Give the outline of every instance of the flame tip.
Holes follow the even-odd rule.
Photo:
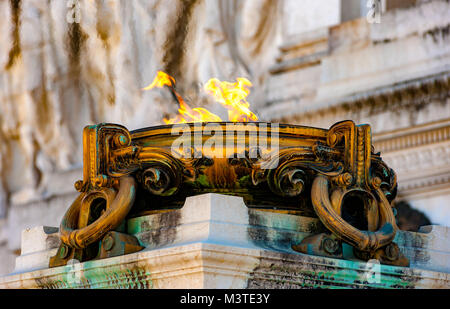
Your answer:
[[[246,77],[237,77],[235,82],[220,81],[216,78],[209,79],[203,88],[208,93],[213,96],[215,100],[223,106],[228,109],[228,113],[229,121],[236,122],[246,122],[258,120],[258,117],[249,110],[250,103],[245,100],[251,91],[247,88],[253,85]],[[146,87],[141,89],[145,91],[155,88],[162,88],[166,86],[170,87],[172,93],[180,105],[178,111],[178,115],[171,119],[164,118],[163,121],[167,124],[194,122],[222,122],[222,119],[218,116],[201,107],[194,108],[190,108],[178,94],[174,89],[175,81],[173,77],[162,71],[158,71],[152,83]]]

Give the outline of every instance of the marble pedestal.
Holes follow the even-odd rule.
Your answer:
[[[181,289],[208,288],[363,288],[371,287],[388,288],[450,288],[450,228],[436,226],[426,226],[418,233],[399,231],[395,240],[402,251],[411,260],[411,268],[397,267],[359,261],[352,256],[351,251],[344,248],[346,259],[334,259],[297,253],[291,249],[291,245],[299,243],[303,238],[324,229],[318,219],[302,217],[285,213],[248,209],[241,198],[214,194],[206,194],[188,198],[182,209],[130,219],[127,223],[127,231],[138,238],[144,250],[132,254],[53,268],[47,268],[49,257],[55,254],[59,241],[57,228],[39,227],[23,231],[21,256],[17,257],[15,271],[11,274],[0,278],[0,288],[177,288]]]

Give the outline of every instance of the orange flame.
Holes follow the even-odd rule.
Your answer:
[[[228,114],[229,120],[234,122],[243,121],[241,122],[255,121],[258,119],[256,115],[248,109],[250,104],[245,100],[250,92],[248,88],[252,86],[251,82],[244,78],[237,78],[237,83],[222,82],[217,79],[213,78],[206,83],[204,89],[214,97],[214,99],[228,109]],[[194,122],[219,122],[223,119],[203,108],[191,108],[187,105],[179,94],[175,90],[175,79],[162,71],[158,71],[156,76],[152,83],[142,90],[150,90],[154,88],[159,88],[168,87],[174,97],[179,104],[178,115],[169,119],[164,118],[163,121],[167,124]]]
[[[162,88],[165,86],[173,87],[175,85],[175,81],[174,78],[167,74],[161,71],[158,71],[156,76],[151,84],[141,90],[150,90],[156,87],[158,88]]]
[[[168,119],[166,118],[163,119],[164,123],[169,124],[181,123],[194,122],[221,122],[222,120],[220,117],[214,114],[203,108],[195,108],[191,109],[181,98],[180,104],[180,108],[178,110],[179,114],[173,118]]]
[[[237,83],[223,82],[219,81],[218,79],[212,78],[206,83],[204,87],[206,91],[213,95],[216,101],[218,102],[228,109],[228,116],[230,121],[235,122],[245,122],[258,120],[257,116],[252,112],[249,109],[250,104],[245,100],[251,91],[247,88],[252,86],[251,82],[245,78],[237,78]]]
[[[214,114],[203,108],[195,108],[191,109],[184,101],[180,95],[175,91],[175,79],[169,75],[161,71],[158,71],[156,76],[152,83],[142,90],[150,90],[156,87],[158,88],[162,88],[165,86],[169,87],[172,94],[178,102],[180,106],[178,110],[179,114],[176,117],[169,119],[164,118],[163,121],[167,124],[181,123],[194,122],[201,122],[205,121],[218,122],[222,121],[220,117]]]

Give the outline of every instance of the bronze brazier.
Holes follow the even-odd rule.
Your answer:
[[[371,143],[371,130],[369,125],[355,125],[353,121],[342,121],[327,129],[281,124],[274,127],[267,123],[254,123],[250,126],[240,123],[216,123],[215,128],[225,133],[221,137],[224,156],[208,153],[196,147],[174,149],[173,145],[182,135],[181,127],[190,129],[189,134],[183,136],[195,145],[201,144],[213,136],[213,130],[204,130],[211,124],[203,123],[157,126],[129,132],[125,127],[114,124],[102,124],[86,127],[83,132],[84,165],[83,179],[74,184],[80,194],[63,217],[60,227],[61,244],[56,255],[50,259],[50,267],[65,265],[72,259],[83,261],[131,253],[143,249],[136,238],[125,233],[123,226],[128,218],[182,207],[187,196],[213,192],[223,194],[242,196],[248,207],[281,211],[303,216],[318,217],[328,232],[307,237],[299,244],[292,243],[293,250],[303,253],[331,257],[342,258],[342,242],[353,247],[354,256],[362,260],[377,259],[384,264],[408,266],[409,262],[401,253],[393,240],[398,229],[391,203],[396,194],[397,183],[394,171],[385,164],[379,154],[375,152]],[[251,139],[257,136],[270,146],[276,140],[276,148],[262,148]]]

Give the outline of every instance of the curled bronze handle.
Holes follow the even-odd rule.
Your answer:
[[[103,188],[98,191],[89,192],[80,194],[63,217],[60,227],[61,241],[71,247],[79,249],[85,248],[89,245],[102,238],[108,232],[118,227],[123,221],[133,205],[136,194],[136,184],[134,178],[126,176],[119,179],[119,191],[117,192],[113,189],[107,188]],[[89,213],[85,211],[80,211],[86,207],[89,207],[93,200],[98,198],[103,198],[106,202],[106,210],[101,216],[92,223],[87,225],[87,218],[80,217],[80,213]]]
[[[379,200],[378,204],[380,217],[379,229],[375,232],[359,230],[347,222],[337,213],[330,200],[328,186],[328,179],[322,175],[318,175],[314,180],[311,193],[313,206],[316,213],[324,225],[339,238],[362,251],[373,251],[392,242],[395,236],[397,227],[395,222],[395,218],[390,205],[383,193],[379,188],[375,190]],[[338,205],[339,210],[342,205]]]

